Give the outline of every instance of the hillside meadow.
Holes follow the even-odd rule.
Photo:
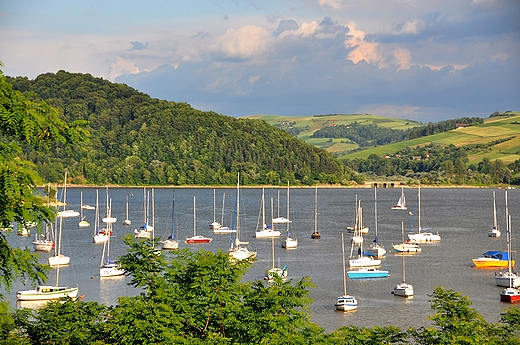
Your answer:
[[[501,116],[486,118],[482,125],[477,125],[387,145],[351,152],[357,149],[358,145],[345,138],[310,138],[312,134],[319,129],[329,126],[343,124],[347,125],[356,121],[362,124],[373,124],[394,129],[405,129],[425,125],[412,120],[395,119],[367,114],[345,114],[310,116],[283,116],[261,115],[250,117],[263,120],[272,125],[281,128],[296,127],[301,130],[297,137],[315,146],[325,149],[339,158],[353,159],[358,158],[366,158],[373,153],[379,156],[394,153],[407,147],[415,147],[433,144],[462,146],[488,144],[494,142],[499,142],[485,151],[479,150],[475,153],[469,152],[469,163],[477,163],[486,158],[492,160],[501,159],[506,165],[520,158],[520,112],[510,112],[511,116]]]

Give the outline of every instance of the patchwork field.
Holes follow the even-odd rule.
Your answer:
[[[486,118],[483,125],[472,126],[434,135],[354,152],[352,150],[357,149],[358,145],[345,138],[313,138],[309,137],[317,130],[329,126],[344,124],[348,125],[354,122],[362,124],[370,124],[397,129],[405,129],[424,125],[415,121],[390,118],[367,114],[340,114],[313,116],[286,116],[260,115],[247,117],[263,120],[272,125],[284,129],[295,128],[300,131],[297,137],[313,145],[324,149],[340,158],[366,158],[371,154],[382,155],[394,153],[406,147],[412,147],[434,143],[445,145],[453,144],[457,146],[462,146],[474,144],[486,144],[499,140],[508,139],[491,147],[488,151],[470,155],[470,163],[477,163],[486,157],[491,160],[500,159],[507,164],[520,158],[520,113],[512,112],[510,116],[505,116]]]

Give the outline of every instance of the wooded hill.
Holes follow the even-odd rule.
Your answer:
[[[22,77],[5,77],[15,90],[22,91],[29,100],[42,100],[56,108],[65,121],[89,120],[90,142],[68,153],[59,143],[44,152],[26,146],[22,157],[35,163],[37,171],[46,182],[57,182],[63,179],[64,170],[68,171],[73,183],[135,185],[235,185],[237,178],[237,172],[241,172],[241,183],[248,185],[255,184],[285,184],[349,183],[355,175],[326,151],[299,140],[281,129],[275,128],[263,121],[251,119],[240,119],[195,109],[188,104],[155,99],[124,84],[116,84],[90,75],[61,71],[41,75],[33,80]]]

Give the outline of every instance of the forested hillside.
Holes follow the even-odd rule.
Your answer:
[[[67,152],[59,143],[43,153],[26,146],[24,150],[25,158],[35,163],[37,172],[47,181],[56,182],[62,179],[64,171],[68,171],[73,183],[136,185],[148,184],[161,185],[232,185],[236,183],[236,174],[240,171],[245,184],[310,184],[317,182],[330,183],[349,183],[353,177],[347,168],[325,151],[304,142],[260,120],[248,119],[238,119],[211,112],[204,112],[193,108],[188,104],[154,99],[123,84],[117,84],[86,74],[78,74],[59,71],[38,76],[35,80],[19,77],[7,77],[7,81],[32,100],[43,100],[57,109],[65,121],[89,120],[90,142]]]

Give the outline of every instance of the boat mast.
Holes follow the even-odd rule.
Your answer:
[[[374,186],[374,214],[375,220],[374,218],[375,224],[375,244],[378,244],[378,227],[377,208],[377,186]]]
[[[405,252],[401,253],[402,259],[402,263],[403,279],[403,283],[406,283],[405,274],[405,268],[404,253]],[[402,243],[404,244],[404,221],[402,221]],[[404,249],[404,245],[403,246],[403,251]]]
[[[193,200],[193,217],[194,227],[193,226],[194,235],[193,235],[195,238],[196,234],[196,198],[194,195]]]
[[[287,236],[289,236],[289,204],[289,182],[288,180],[287,189],[287,219],[286,228]]]
[[[315,206],[314,229],[314,233],[316,233],[318,232],[317,227],[318,221],[317,217],[318,219],[318,190],[316,186],[315,188]]]
[[[421,233],[421,209],[420,188],[420,184],[418,187],[418,233]]]
[[[342,245],[342,256],[343,274],[343,279],[344,293],[344,297],[347,293],[347,288],[346,269],[345,256],[344,239],[344,235],[345,234],[341,233]]]
[[[508,261],[509,283],[510,281],[509,288],[513,287],[512,284],[512,277],[511,279],[512,273],[511,252],[511,216],[509,215],[508,204],[508,194],[506,189],[505,194],[505,198],[506,220],[506,236],[508,255]]]
[[[493,204],[494,208],[493,217],[493,227],[494,229],[498,229],[497,224],[496,207],[496,200],[495,191],[493,191]]]

